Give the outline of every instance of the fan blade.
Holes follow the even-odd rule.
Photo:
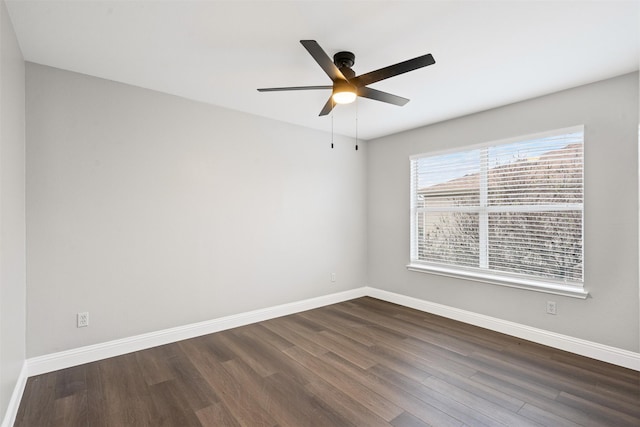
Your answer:
[[[434,57],[430,54],[418,57],[376,70],[356,77],[350,80],[350,83],[358,87],[363,87],[378,81],[399,75],[413,70],[431,65],[435,63]]]
[[[362,87],[358,89],[357,95],[359,96],[383,102],[388,103],[395,105],[402,106],[409,102],[409,99],[374,89],[366,87]]]
[[[266,88],[262,88],[256,89],[260,92],[286,91],[309,90],[317,90],[330,89],[334,88],[330,85],[326,85],[322,86],[312,86],[292,87],[288,87]]]
[[[319,116],[323,116],[327,115],[331,112],[334,107],[335,104],[331,96],[328,100],[326,103],[320,113]]]
[[[314,59],[331,79],[332,81],[339,80],[347,80],[343,74],[339,70],[332,60],[324,51],[315,40],[300,40],[300,42],[306,49]]]

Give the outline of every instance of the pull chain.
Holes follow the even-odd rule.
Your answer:
[[[333,99],[332,100],[331,122],[331,147],[333,150],[334,146],[334,107],[335,107]]]
[[[355,144],[355,149],[357,152],[358,148],[358,100],[356,96],[356,111],[355,126],[356,124],[355,135],[356,139]]]

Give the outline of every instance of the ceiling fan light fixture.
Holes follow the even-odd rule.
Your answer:
[[[356,93],[353,91],[345,91],[341,92],[335,92],[333,95],[333,100],[338,104],[346,104],[354,102],[356,98]]]
[[[356,88],[345,81],[336,81],[334,84],[333,92],[332,96],[333,100],[336,104],[346,104],[354,102],[357,96]]]

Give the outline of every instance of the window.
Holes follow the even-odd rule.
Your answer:
[[[541,290],[573,296],[586,297],[583,284],[583,128],[579,127],[517,140],[504,141],[458,151],[411,157],[411,258],[410,269],[463,277],[507,285]]]

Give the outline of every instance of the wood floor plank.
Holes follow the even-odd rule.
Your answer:
[[[254,406],[258,407],[273,420],[276,424],[280,425],[290,414],[282,408],[281,402],[267,391],[266,380],[263,376],[256,372],[241,359],[234,359],[223,363],[222,366],[241,388],[243,394],[242,399],[246,402],[253,402]]]
[[[151,385],[174,379],[174,374],[171,368],[170,360],[172,356],[167,354],[167,348],[170,346],[160,346],[135,353],[137,364],[147,385]]]
[[[265,379],[266,385],[266,391],[273,400],[278,402],[281,408],[281,425],[294,425],[317,426],[355,426],[352,422],[341,414],[331,406],[326,404],[307,389],[300,386],[300,385],[284,375],[280,374],[275,374]]]
[[[19,427],[208,426],[268,426],[272,427],[329,426],[403,427],[446,426],[502,427],[543,425],[557,427],[623,427],[640,425],[640,373],[409,308],[365,297],[229,330],[28,378],[14,425]]]
[[[301,313],[300,316],[306,319],[310,319],[323,326],[326,331],[331,331],[340,334],[368,347],[374,344],[376,340],[363,333],[366,326],[359,322],[354,322],[344,321],[345,317],[334,314],[336,312],[316,310],[311,310],[306,312]]]
[[[351,378],[363,387],[376,393],[399,408],[402,408],[411,413],[423,421],[427,423],[439,426],[461,426],[462,422],[444,411],[422,399],[416,397],[392,383],[386,381],[352,364],[339,356],[332,353],[329,353],[322,356],[325,361],[348,377]]]
[[[272,347],[279,351],[282,351],[294,345],[294,344],[265,327],[262,323],[256,323],[241,328],[237,328],[235,332],[249,337],[255,339],[259,339],[263,342],[267,343]]]
[[[507,409],[513,412],[518,412],[526,402],[509,394],[477,382],[465,376],[458,375],[454,370],[446,375],[438,376],[438,378],[452,385],[465,390],[491,402]]]
[[[220,342],[233,352],[235,356],[232,360],[242,359],[246,363],[256,372],[263,377],[269,376],[277,372],[277,368],[273,366],[269,359],[265,358],[264,355],[257,351],[247,338],[228,332],[220,332]]]
[[[315,321],[304,316],[304,312],[295,316],[295,323],[300,326],[310,331],[316,332],[320,332],[326,329],[325,326]]]
[[[61,370],[56,372],[55,398],[58,399],[73,395],[86,390],[86,365],[81,365]]]
[[[380,427],[390,427],[390,424],[382,418],[370,411],[364,406],[349,395],[321,380],[309,383],[305,387],[308,391],[312,393],[344,418],[351,421],[355,426]]]
[[[255,334],[250,332],[244,335],[252,340],[251,343],[256,352],[260,354],[263,360],[267,360],[272,364],[272,368],[276,372],[287,376],[302,386],[317,380],[318,376],[299,364],[291,363],[288,358],[283,357],[282,351],[293,347],[293,345],[282,347],[278,339],[274,340],[273,337],[280,337],[264,327],[264,331],[269,332],[269,334]]]
[[[201,351],[205,351],[212,355],[220,362],[231,360],[236,357],[236,354],[224,344],[223,339],[221,334],[211,334],[201,337],[194,338],[190,341]]]
[[[565,392],[606,406],[613,405],[624,412],[628,412],[637,417],[637,410],[639,403],[637,395],[638,384],[634,386],[632,381],[618,387],[613,386],[611,381],[601,378],[601,373],[596,376],[589,373],[584,373],[567,369],[571,375],[561,371],[553,361],[547,365],[532,361],[528,356],[521,355],[517,358],[513,357],[507,357],[500,353],[473,354],[471,358],[484,361],[496,366],[499,371],[508,373],[509,377],[521,377],[534,382],[542,381],[560,392]],[[616,384],[621,380],[615,380]]]
[[[100,400],[96,405],[89,403],[89,411],[97,410],[100,414],[96,417],[101,425],[108,425],[112,424],[151,426],[155,417],[153,402],[150,397],[148,387],[138,367],[135,354],[131,354],[110,358],[95,364],[96,370],[91,374],[97,376],[92,381],[99,383],[100,389],[96,390]],[[94,393],[88,394],[88,398],[95,398]],[[90,419],[93,419],[94,414],[90,413]]]
[[[326,348],[327,350],[339,355],[364,369],[368,368],[376,364],[376,362],[370,355],[370,348],[349,338],[332,331],[325,330],[319,333],[315,337],[315,342]]]
[[[377,365],[367,371],[390,384],[398,387],[437,409],[464,423],[464,425],[471,425],[479,427],[485,426],[490,427],[501,427],[503,424],[478,412],[470,412],[469,408],[444,394],[426,387],[420,382],[405,376],[383,365]]]
[[[87,410],[87,395],[86,391],[80,391],[76,393],[67,395],[61,398],[56,399],[54,403],[54,426],[66,427],[83,426],[88,425]]]
[[[395,316],[395,318],[408,322],[442,335],[450,337],[455,336],[461,341],[472,344],[471,350],[476,351],[484,347],[499,351],[504,350],[507,346],[503,340],[496,339],[492,339],[492,334],[488,334],[480,328],[469,329],[468,327],[459,327],[458,324],[444,324],[434,321],[434,316],[427,317],[421,316],[420,317],[410,316],[404,313]]]
[[[275,426],[277,423],[268,412],[251,400],[251,399],[241,383],[235,378],[223,367],[222,363],[231,362],[233,359],[223,362],[218,361],[216,357],[198,347],[196,343],[189,340],[179,343],[182,347],[203,377],[220,398],[225,406],[238,421],[242,426]]]
[[[640,382],[640,372],[630,369],[622,368],[608,363],[600,362],[594,363],[594,359],[561,351],[556,351],[551,354],[550,359],[561,363],[565,366],[572,366],[587,371],[601,374],[609,378],[622,380],[625,384]],[[541,351],[550,351],[548,347],[542,346]],[[640,399],[640,393],[636,398]]]
[[[100,427],[104,427],[109,426],[108,413],[109,403],[106,399],[105,391],[105,387],[102,383],[101,366],[103,361],[89,363],[85,365],[86,369],[87,404],[87,417],[91,422],[91,426]]]
[[[314,355],[319,355],[325,353],[327,350],[313,341],[313,340],[306,337],[304,331],[296,331],[295,327],[291,327],[292,323],[291,319],[283,318],[275,319],[262,323],[266,328],[283,338],[292,343],[297,347],[301,348]],[[285,353],[288,350],[284,350]]]
[[[503,390],[520,399],[525,400],[529,397],[534,396],[544,397],[550,399],[554,399],[560,394],[559,390],[545,385],[545,384],[530,380],[529,378],[524,378],[513,375],[501,373],[494,369],[489,369],[485,370],[481,369],[469,378],[498,390]]]
[[[405,351],[401,346],[390,347],[384,344],[376,345],[371,348],[372,354],[379,358],[379,363],[388,364],[402,370],[405,375],[412,376],[412,372],[425,373],[429,376],[434,375],[441,375],[443,371],[441,366],[433,363],[431,359],[426,355],[420,355],[409,351]]]
[[[50,422],[53,417],[55,400],[56,379],[57,373],[53,372],[29,378],[27,381],[19,409],[16,418],[15,426],[26,427],[37,425],[45,425]]]
[[[389,317],[377,312],[372,313],[361,307],[358,307],[351,310],[354,315],[375,321],[389,329],[416,338],[434,345],[462,355],[467,355],[476,348],[471,345],[463,342],[452,337],[448,337],[443,334],[434,333],[423,327],[393,317]]]
[[[241,425],[221,401],[210,406],[201,409],[196,412],[196,414],[200,422],[203,427],[216,427],[220,426],[231,427],[240,427]]]
[[[331,368],[326,362],[299,348],[294,347],[285,351],[285,352],[291,359],[312,371],[321,373],[321,377],[329,383],[357,399],[359,403],[365,407],[388,422],[404,411],[401,408],[385,399],[380,395],[356,382],[351,378],[336,370]]]
[[[370,321],[364,316],[360,315],[362,317],[355,316],[351,314],[349,306],[345,305],[331,307],[335,312],[339,312],[341,315],[356,319],[359,321],[357,328],[357,332],[364,334],[373,340],[374,344],[384,342],[391,345],[394,342],[400,341],[409,337],[408,335],[387,327],[382,323],[377,323]]]
[[[170,380],[154,384],[149,387],[151,401],[153,402],[155,411],[154,411],[153,425],[170,427],[173,426],[196,427],[201,427],[201,423],[184,395],[180,393],[175,380]]]
[[[489,355],[485,353],[475,353],[469,356],[469,360],[476,366],[483,366],[479,370],[490,373],[495,372],[503,374],[515,378],[520,378],[526,381],[531,381],[535,383],[542,383],[549,387],[559,391],[567,386],[564,382],[549,371],[538,369],[526,363],[515,361],[506,357],[502,357],[502,354]]]
[[[604,372],[599,372],[596,370],[577,366],[570,362],[569,363],[563,362],[554,357],[547,355],[543,359],[539,353],[535,354],[528,351],[519,351],[512,347],[509,347],[499,354],[511,358],[509,359],[521,361],[531,367],[533,367],[538,371],[551,372],[557,379],[562,381],[567,386],[572,386],[574,392],[579,393],[583,390],[588,389],[595,389],[601,392],[619,391],[623,390],[627,392],[626,395],[633,399],[634,404],[640,405],[640,396],[633,396],[633,392],[636,388],[629,378],[618,378],[612,371],[609,375]],[[529,343],[539,349],[539,351],[543,351],[546,347],[533,343]],[[640,372],[635,378],[636,381],[640,381]],[[625,370],[616,369],[615,372],[620,372]]]
[[[524,416],[545,426],[564,427],[579,427],[582,425],[573,422],[548,411],[539,408],[534,405],[527,403],[519,410],[519,414]]]
[[[508,426],[525,426],[532,427],[539,426],[539,424],[519,415],[484,398],[464,389],[435,377],[429,377],[422,383],[426,386],[440,392],[444,392],[449,396],[472,409]]]
[[[560,395],[571,389],[570,393],[583,400],[629,415],[632,417],[640,419],[640,403],[635,399],[631,398],[630,393],[620,393],[620,389],[614,393],[608,391],[604,391],[596,386],[591,385],[585,385],[585,388],[572,388],[561,391]]]
[[[556,416],[583,426],[602,426],[600,422],[589,416],[589,413],[580,410],[567,405],[556,400],[560,392],[554,392],[550,398],[548,393],[539,393],[530,391],[526,380],[518,379],[516,382],[507,375],[501,380],[483,373],[479,373],[472,378],[483,383],[527,401],[525,405],[530,404],[543,411],[553,416]],[[528,417],[535,420],[537,418]],[[538,385],[535,389],[539,389]]]
[[[459,361],[466,358],[460,356],[459,354],[421,340],[412,338],[407,338],[395,346],[397,348],[417,356],[436,367],[434,370],[447,372],[451,371],[457,373],[458,375],[470,377],[477,372],[477,369],[470,367],[466,364]]]
[[[428,425],[416,417],[407,412],[404,412],[390,422],[395,427],[429,427],[429,423]]]
[[[177,351],[181,353],[178,357],[170,358],[171,369],[174,375],[173,383],[178,393],[182,394],[192,410],[195,411],[211,406],[221,400],[213,389],[203,377],[188,357],[183,351],[180,346],[175,346]]]
[[[595,402],[584,399],[566,392],[561,392],[556,400],[563,403],[586,412],[597,414],[596,417],[602,420],[602,422],[609,425],[613,425],[621,427],[627,426],[632,427],[638,427],[638,418],[626,414],[606,406],[601,405]]]

